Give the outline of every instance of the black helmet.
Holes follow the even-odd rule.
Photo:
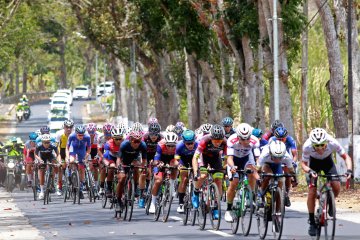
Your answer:
[[[223,127],[217,124],[216,124],[212,126],[210,132],[212,140],[213,139],[223,139],[225,135],[225,133]]]
[[[150,123],[148,128],[148,132],[151,134],[159,134],[161,130],[161,125],[160,127],[159,123],[157,123],[153,122],[155,123]]]
[[[86,130],[86,128],[82,125],[78,125],[77,127],[76,125],[75,132],[78,134],[84,134]]]

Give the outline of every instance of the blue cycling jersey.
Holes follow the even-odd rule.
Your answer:
[[[181,141],[177,143],[176,148],[175,154],[175,158],[180,158],[180,164],[186,167],[190,166],[192,165],[192,161],[193,155],[194,155],[198,145],[198,142],[195,142],[195,144],[192,150],[187,149],[185,143],[182,141]]]
[[[84,135],[83,139],[79,140],[76,135],[76,133],[73,133],[69,135],[67,145],[69,147],[69,151],[70,155],[78,155],[78,161],[81,162],[84,158],[86,154],[87,149],[91,147],[91,145],[90,136],[87,134]]]
[[[141,152],[142,158],[142,159],[146,159],[147,157],[147,153],[146,146],[145,142],[142,141],[137,149],[134,149],[131,145],[130,141],[128,140],[123,141],[120,146],[119,156],[122,160],[123,164],[128,165],[129,163],[130,165],[132,161],[137,160]]]

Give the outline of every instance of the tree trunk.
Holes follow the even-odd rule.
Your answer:
[[[335,30],[334,21],[331,10],[328,3],[326,3],[320,10],[321,19],[326,43],[329,65],[330,79],[327,86],[330,96],[331,105],[333,110],[333,117],[335,132],[337,138],[344,138],[348,136],[348,125],[347,120],[346,103],[345,101],[343,83],[344,85],[343,72],[343,66],[341,60],[341,55],[339,43]],[[317,5],[319,8],[324,4],[325,0],[316,0]]]
[[[67,88],[67,73],[66,68],[65,55],[65,51],[66,41],[65,37],[62,37],[59,42],[59,46],[60,62],[60,87],[63,88]]]
[[[118,60],[113,54],[110,54],[109,63],[110,61],[110,66],[115,85],[115,116],[121,116],[121,94],[120,87],[121,89],[120,76],[120,71],[119,67]]]
[[[138,121],[142,123],[147,123],[148,113],[147,114],[148,108],[148,103],[147,90],[146,85],[147,85],[145,81],[143,81],[142,87],[139,87],[138,90],[137,104],[138,108]]]
[[[186,50],[184,50],[185,58],[185,71],[186,83],[187,103],[188,123],[188,127],[191,129],[195,129],[200,126],[200,111],[198,101],[200,100],[198,94],[198,78],[198,73],[196,65],[196,60],[194,56],[186,53]]]
[[[266,125],[265,118],[265,95],[264,82],[263,71],[264,63],[263,65],[264,59],[264,53],[262,45],[262,43],[258,43],[258,71],[256,74],[256,111],[257,109],[256,116],[256,122],[253,126],[264,130],[265,130]]]
[[[16,59],[15,62],[15,94],[18,95],[19,93],[20,75],[19,70],[19,65],[18,63],[19,59]]]
[[[14,94],[14,78],[13,80],[14,76],[13,72],[12,70],[9,74],[9,82],[8,91],[8,95],[6,96],[13,96]]]
[[[301,81],[301,98],[300,115],[301,113],[300,120],[300,128],[299,135],[300,133],[299,139],[303,144],[307,138],[307,98],[308,76],[308,30],[307,28],[303,31],[302,40],[302,48]],[[304,4],[303,9],[304,16],[308,19],[308,0],[305,0]]]
[[[27,84],[28,80],[27,79],[28,75],[27,68],[26,66],[23,66],[23,70],[22,81],[22,93],[26,93],[27,91]]]
[[[232,102],[233,84],[232,86],[233,81],[233,77],[231,73],[233,69],[233,67],[231,63],[231,58],[229,54],[227,53],[226,48],[219,37],[217,39],[220,53],[219,54],[220,59],[221,81],[221,99],[220,97],[221,104],[220,113],[221,113],[220,117],[230,116],[234,115],[233,114],[232,109]]]

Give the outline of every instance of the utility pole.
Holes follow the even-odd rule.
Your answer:
[[[95,92],[97,100],[98,100],[97,93],[97,87],[99,83],[98,82],[98,53],[96,50],[95,63],[95,83],[96,81],[95,87],[96,85],[95,90]]]
[[[273,56],[274,68],[273,66],[274,71],[273,75],[274,81],[274,120],[279,119],[280,119],[279,102],[279,85],[278,64],[278,27],[277,6],[277,0],[273,0],[273,16],[272,20],[273,24]]]
[[[354,174],[354,162],[353,155],[354,157],[353,150],[354,152],[353,143],[354,139],[353,138],[354,129],[353,128],[353,84],[352,63],[352,8],[353,2],[352,0],[348,0],[348,33],[348,120],[349,142],[349,146],[348,151],[350,156],[352,160],[352,170]],[[351,188],[354,188],[354,179],[351,179],[350,186],[351,184]]]

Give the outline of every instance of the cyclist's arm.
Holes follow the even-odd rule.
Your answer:
[[[200,153],[197,151],[196,151],[193,157],[192,162],[192,166],[194,175],[196,176],[198,171],[198,160],[200,156]]]
[[[345,161],[347,168],[347,170],[351,170],[352,172],[352,162],[350,156],[346,153],[342,154],[341,156]]]

